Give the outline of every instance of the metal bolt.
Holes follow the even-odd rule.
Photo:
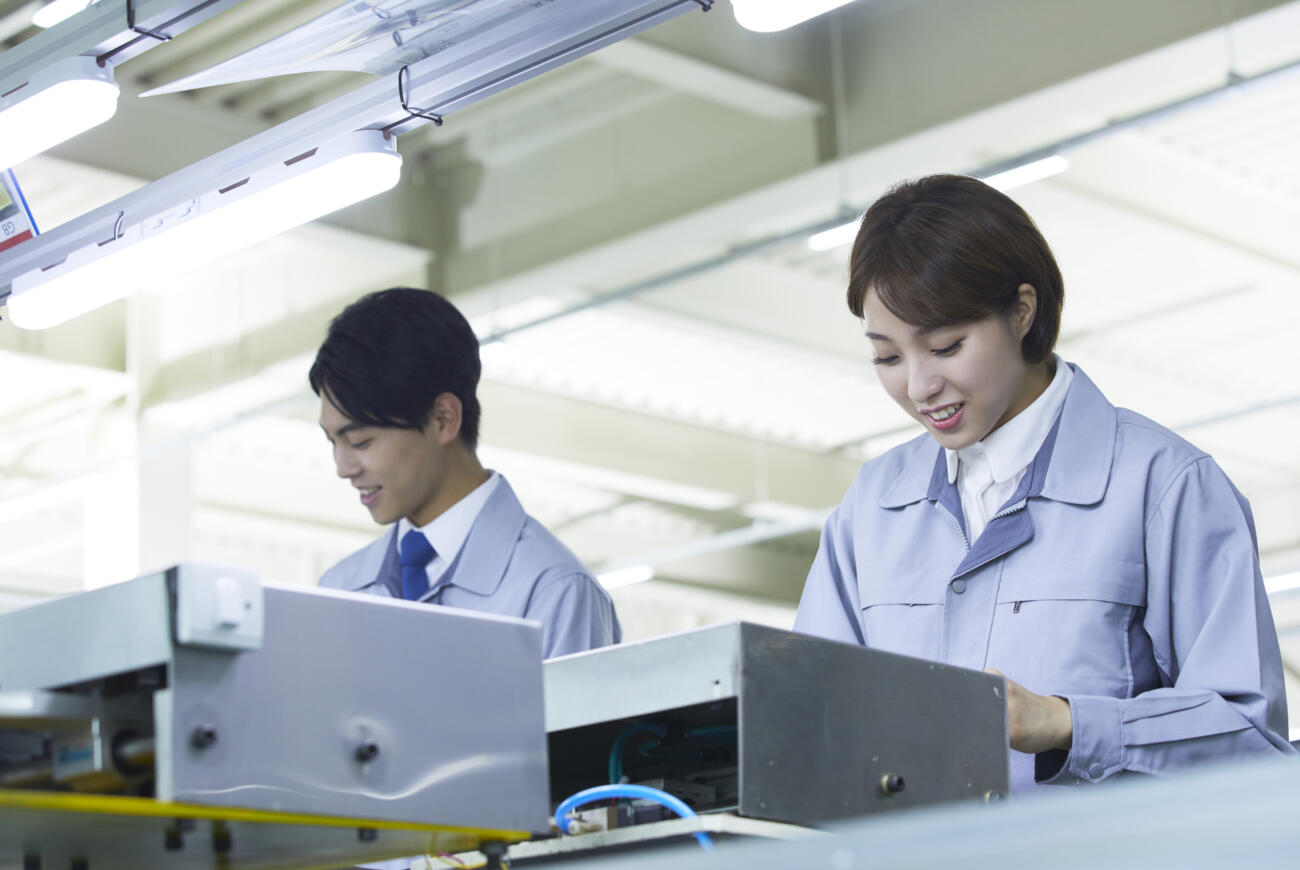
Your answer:
[[[880,786],[883,793],[890,796],[898,794],[904,791],[905,787],[905,781],[902,776],[895,774],[888,773],[882,776]]]
[[[363,827],[358,829],[358,839],[360,842],[369,843],[377,840],[377,829]]]
[[[355,759],[361,763],[366,763],[374,759],[380,753],[380,747],[376,741],[367,739],[361,742],[356,748],[354,754]]]
[[[212,842],[214,854],[225,855],[229,854],[233,846],[233,839],[231,831],[223,825],[212,829]]]
[[[206,749],[215,743],[217,739],[217,730],[215,726],[211,724],[201,724],[192,731],[190,740],[192,748],[199,749]]]

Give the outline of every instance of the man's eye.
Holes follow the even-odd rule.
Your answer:
[[[371,439],[366,439],[364,440],[352,445],[353,449],[358,449],[356,450],[364,449],[371,444]]]
[[[946,347],[933,350],[932,353],[937,356],[949,356],[956,352],[960,348],[964,341],[964,339],[957,341]]]
[[[873,365],[879,366],[884,365],[891,365],[899,360],[897,355],[889,355],[891,356],[877,357],[873,357],[871,361]]]

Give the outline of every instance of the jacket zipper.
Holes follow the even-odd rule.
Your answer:
[[[990,523],[993,519],[1012,514],[1027,507],[1027,499],[1024,499],[1011,508],[1000,511],[991,518]],[[1013,615],[1020,612],[1022,601],[1015,601],[1012,610]]]

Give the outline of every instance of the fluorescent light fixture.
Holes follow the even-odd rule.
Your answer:
[[[54,0],[33,13],[31,20],[33,25],[47,29],[58,24],[91,5],[92,0]]]
[[[759,32],[773,32],[782,30],[844,5],[852,0],[731,0],[736,21],[748,30]]]
[[[734,506],[737,500],[735,495],[728,492],[600,466],[570,461],[498,447],[484,445],[476,452],[483,464],[509,473],[514,468],[534,474],[550,476],[565,482],[631,496],[708,511],[724,510]]]
[[[1028,163],[981,178],[985,183],[1001,191],[1005,191],[1028,184],[1065,172],[1069,167],[1069,160],[1061,155],[1052,155],[1045,158]]]
[[[650,565],[638,565],[605,572],[598,575],[597,579],[602,586],[608,590],[647,581],[654,578],[656,572]]]
[[[807,247],[814,251],[827,251],[853,242],[856,237],[860,224],[860,220],[856,220],[811,235],[807,240]]]
[[[61,263],[21,274],[14,279],[8,304],[11,320],[24,329],[48,328],[130,294],[144,280],[171,277],[390,188],[398,181],[402,161],[393,142],[377,130],[353,132],[285,161],[279,161],[186,200],[166,211],[124,228],[116,238],[76,250]]]
[[[119,90],[108,67],[100,68],[93,58],[78,56],[59,60],[41,69],[23,84],[0,96],[0,169],[10,168],[29,158],[108,120],[115,113]]]
[[[1266,593],[1271,594],[1300,589],[1300,572],[1293,572],[1266,579],[1264,582]]]
[[[803,524],[815,527],[822,523],[826,515],[826,510],[813,509],[791,504],[767,500],[756,500],[740,506],[740,512],[751,519],[793,525]]]

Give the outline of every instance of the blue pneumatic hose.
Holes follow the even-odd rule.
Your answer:
[[[664,791],[646,786],[624,784],[622,785],[605,785],[588,788],[569,797],[560,803],[555,812],[554,818],[558,828],[564,833],[569,833],[569,823],[566,817],[570,812],[582,805],[600,800],[620,798],[636,798],[649,800],[666,807],[682,817],[697,817],[696,813],[678,798]],[[708,834],[702,831],[698,831],[693,834],[703,849],[710,851],[714,844]]]

